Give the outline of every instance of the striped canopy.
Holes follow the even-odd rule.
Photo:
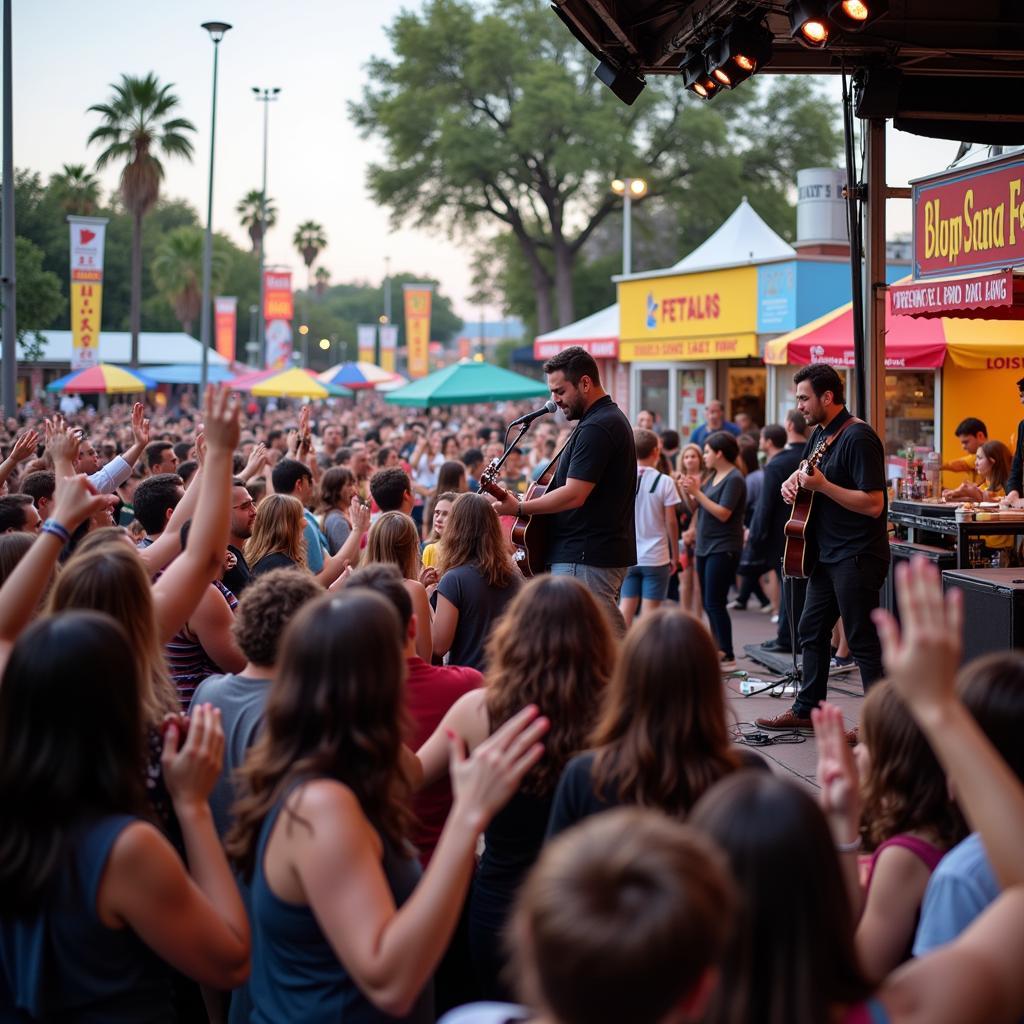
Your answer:
[[[140,393],[157,387],[157,382],[150,377],[137,371],[110,364],[100,363],[94,366],[74,371],[48,384],[46,390],[50,392],[104,394],[127,394]]]

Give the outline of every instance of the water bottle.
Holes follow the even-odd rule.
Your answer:
[[[925,462],[925,474],[928,485],[929,497],[933,498],[937,498],[941,497],[941,459],[939,453],[932,451],[927,454]]]

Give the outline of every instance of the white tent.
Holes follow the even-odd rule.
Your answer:
[[[741,203],[720,227],[698,247],[671,268],[672,272],[695,272],[751,263],[794,258],[797,252],[764,221],[744,196]]]
[[[200,342],[184,332],[141,332],[139,338],[139,365],[188,364],[200,364],[202,357],[202,347]],[[70,363],[72,338],[71,331],[52,330],[40,332],[44,342],[42,355],[36,362],[40,365],[65,365]],[[116,364],[129,364],[131,355],[131,336],[129,332],[104,331],[99,336],[99,354],[101,362]],[[211,348],[208,355],[209,365],[228,365],[228,360]],[[19,360],[26,359],[20,344],[17,351]]]
[[[534,343],[534,357],[538,359],[549,358],[565,348],[574,345],[580,345],[596,357],[615,357],[618,351],[619,327],[619,308],[617,303],[572,323],[538,336]]]

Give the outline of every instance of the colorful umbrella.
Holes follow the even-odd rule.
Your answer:
[[[320,381],[309,371],[297,368],[292,368],[269,375],[247,389],[253,394],[262,397],[281,397],[322,399],[330,397],[351,397],[352,391]]]
[[[151,367],[147,368],[147,374],[158,383],[175,384],[199,384],[201,377],[201,368],[199,364],[184,363]],[[211,383],[224,383],[233,380],[237,375],[229,366],[209,364],[207,370],[207,380]]]
[[[436,406],[477,403],[545,397],[549,394],[546,384],[499,367],[466,359],[444,368],[385,395],[385,401],[398,405],[424,408]]]
[[[371,389],[394,381],[399,375],[382,369],[375,364],[363,361],[353,362],[341,362],[317,375],[322,382],[348,388],[352,390]]]
[[[74,371],[48,384],[46,390],[50,392],[104,394],[130,394],[143,392],[157,387],[157,381],[148,376],[137,371],[110,364],[99,363],[95,366]]]

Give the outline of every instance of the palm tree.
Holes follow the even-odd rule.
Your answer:
[[[307,284],[309,285],[309,275],[313,264],[319,255],[327,246],[327,239],[323,227],[317,223],[310,220],[299,224],[293,236],[293,243],[301,255],[307,268]]]
[[[159,154],[192,159],[193,145],[186,133],[197,130],[191,122],[175,115],[180,100],[171,92],[172,85],[161,85],[153,72],[141,78],[123,74],[119,83],[112,84],[113,94],[108,102],[91,106],[88,111],[100,114],[103,122],[89,135],[88,144],[99,143],[105,147],[95,163],[98,171],[114,161],[125,160],[120,179],[120,188],[125,207],[132,219],[130,318],[131,342],[131,366],[137,366],[141,319],[142,225],[144,216],[156,204],[164,171]]]
[[[60,207],[65,213],[84,216],[92,216],[97,212],[100,196],[100,185],[97,176],[87,170],[85,164],[64,164],[61,173],[52,175],[50,181],[50,188]]]
[[[156,250],[151,267],[152,278],[162,294],[172,305],[185,333],[191,333],[193,324],[200,314],[202,299],[202,264],[204,244],[204,230],[195,226],[181,226],[163,236]],[[216,292],[222,284],[227,267],[225,253],[215,244],[211,254],[211,291]]]
[[[241,225],[248,230],[253,253],[258,255],[260,250],[265,232],[275,226],[277,213],[272,197],[267,196],[264,211],[263,206],[263,193],[259,190],[250,190],[239,202],[236,207],[236,212],[239,216]],[[262,219],[265,215],[265,227]]]
[[[330,281],[331,273],[326,267],[321,266],[316,269],[314,276],[316,293],[318,297],[322,297],[328,286]]]

